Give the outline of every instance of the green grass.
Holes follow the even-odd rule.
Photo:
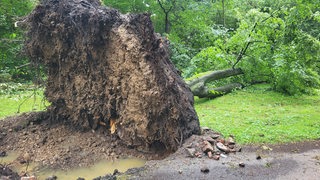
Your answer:
[[[7,84],[1,83],[0,86],[0,120],[6,117],[10,116],[17,115],[24,112],[37,111],[44,110],[45,106],[43,96],[43,90],[39,89],[38,90],[34,90],[30,85],[26,84],[17,84],[13,83]],[[47,101],[46,104],[48,105]]]
[[[308,96],[286,96],[269,90],[268,85],[255,86],[220,97],[212,100],[206,99],[195,99],[195,107],[199,117],[201,126],[206,126],[220,132],[225,136],[232,134],[236,137],[238,143],[244,144],[259,143],[274,143],[293,142],[320,138],[320,95]]]

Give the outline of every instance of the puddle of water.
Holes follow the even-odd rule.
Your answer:
[[[54,175],[58,177],[58,179],[76,179],[80,177],[87,179],[92,179],[96,177],[105,175],[111,173],[113,173],[115,169],[117,169],[121,172],[124,172],[130,168],[138,167],[142,167],[145,163],[145,160],[139,159],[132,158],[128,159],[120,159],[113,162],[104,160],[97,163],[90,167],[73,169],[68,171],[60,171],[44,170],[34,174],[41,179],[44,179],[50,176]]]
[[[105,175],[111,173],[113,173],[116,168],[121,172],[124,172],[130,168],[140,167],[144,166],[146,160],[135,158],[128,158],[126,159],[120,159],[112,161],[103,160],[97,163],[90,167],[84,167],[73,169],[66,171],[60,170],[54,171],[51,169],[44,169],[34,172],[33,173],[32,169],[36,169],[34,164],[29,165],[28,171],[35,175],[40,180],[48,178],[50,176],[54,175],[58,177],[58,179],[76,179],[80,177],[87,179],[92,179],[96,177]],[[7,157],[0,158],[0,163],[5,164],[9,164],[13,162],[18,156],[15,152],[9,152]],[[20,172],[25,170],[26,166],[19,165],[13,164],[14,165],[13,169]]]

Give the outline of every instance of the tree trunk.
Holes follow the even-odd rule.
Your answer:
[[[187,81],[186,83],[191,87],[201,82],[201,83],[205,83],[204,84],[210,81],[217,80],[229,77],[238,75],[243,74],[243,71],[239,68],[235,68],[237,69],[230,69],[214,71],[206,72],[205,74],[201,75],[197,75],[198,77],[193,78],[193,77],[188,80]]]
[[[165,150],[176,150],[183,140],[192,135],[200,132],[199,122],[193,106],[193,97],[192,93],[169,60],[167,45],[154,32],[150,18],[148,14],[124,15],[115,10],[100,6],[99,0],[43,0],[35,9],[28,18],[29,28],[26,44],[26,51],[34,63],[43,63],[49,72],[45,94],[51,105],[48,111],[51,115],[53,121],[66,121],[77,127],[85,130],[101,128],[110,134],[115,134],[129,146],[140,148],[147,150],[154,148]]]
[[[201,83],[200,83],[196,85],[198,86],[193,86],[191,90],[192,90],[194,96],[198,96],[200,98],[213,98],[218,97],[231,92],[235,89],[239,89],[243,87],[244,86],[240,83],[233,83],[223,86],[215,88],[209,88],[203,84]]]
[[[234,89],[243,87],[243,85],[239,83],[234,83],[226,85],[221,87],[215,88],[207,88],[206,83],[216,80],[223,79],[229,77],[238,75],[243,74],[243,71],[239,68],[235,69],[228,69],[224,70],[212,71],[205,73],[201,75],[201,74],[191,78],[186,82],[190,88],[193,94],[194,95],[199,97],[202,98],[206,97],[211,98],[217,97],[230,92]]]

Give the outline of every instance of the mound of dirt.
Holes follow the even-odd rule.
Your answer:
[[[149,14],[123,15],[116,10],[101,6],[99,0],[43,0],[28,17],[29,29],[26,44],[26,51],[32,60],[34,64],[43,64],[47,69],[48,77],[45,94],[51,105],[48,110],[51,121],[56,122],[62,121],[70,123],[85,130],[101,128],[110,135],[115,134],[129,146],[141,148],[146,150],[153,149],[174,151],[187,138],[194,134],[199,134],[200,130],[198,118],[193,107],[193,95],[173,65],[170,61],[166,42],[155,33],[150,18]]]

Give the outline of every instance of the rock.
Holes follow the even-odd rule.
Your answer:
[[[212,158],[215,160],[219,160],[220,159],[220,155],[214,155]]]
[[[201,152],[197,152],[193,155],[195,155],[195,157],[201,158],[202,157],[202,153]]]
[[[267,150],[272,151],[272,148],[269,147],[264,145],[265,146],[260,147],[264,150]]]
[[[260,155],[259,154],[256,158],[257,160],[261,160],[262,159]]]
[[[229,143],[228,147],[231,149],[234,149],[235,147],[235,145],[230,145]]]
[[[245,167],[245,164],[242,162],[240,162],[239,165],[241,167]]]
[[[78,176],[77,180],[85,180],[85,178],[79,177]]]
[[[203,144],[202,151],[206,153],[210,151],[213,152],[214,150],[211,144],[207,141],[203,141]]]
[[[216,141],[223,143],[221,144],[225,144],[225,139],[221,138]]]
[[[118,169],[114,169],[113,175],[116,175],[120,173]]]
[[[196,152],[196,149],[194,148],[185,148],[187,152],[189,158],[190,157],[194,157]]]
[[[201,129],[201,134],[203,134],[210,131],[212,130],[208,127],[200,127]]]
[[[218,139],[220,136],[220,134],[215,134],[211,136],[213,139]]]
[[[53,175],[45,179],[48,180],[57,180],[58,179],[57,176]]]
[[[29,177],[21,177],[21,179],[19,180],[36,180],[36,177],[35,176],[31,176]]]
[[[0,157],[4,157],[8,155],[7,154],[6,151],[0,151]]]
[[[216,142],[216,140],[209,136],[205,136],[207,137],[204,137],[204,140],[210,142],[208,143],[215,144]]]
[[[229,151],[230,153],[230,149],[221,142],[218,142],[216,145],[216,147],[220,150],[228,153]]]
[[[227,140],[227,144],[230,145],[235,145],[235,141],[233,137],[231,135]]]
[[[179,170],[178,173],[181,174],[182,174],[182,170]]]
[[[208,156],[211,160],[212,156],[212,152],[210,151],[208,152],[207,153]]]
[[[209,171],[208,167],[203,167],[202,169],[201,167],[201,172],[205,173],[209,173],[210,169]]]
[[[224,154],[220,154],[221,157],[225,158],[229,157],[228,156]]]

